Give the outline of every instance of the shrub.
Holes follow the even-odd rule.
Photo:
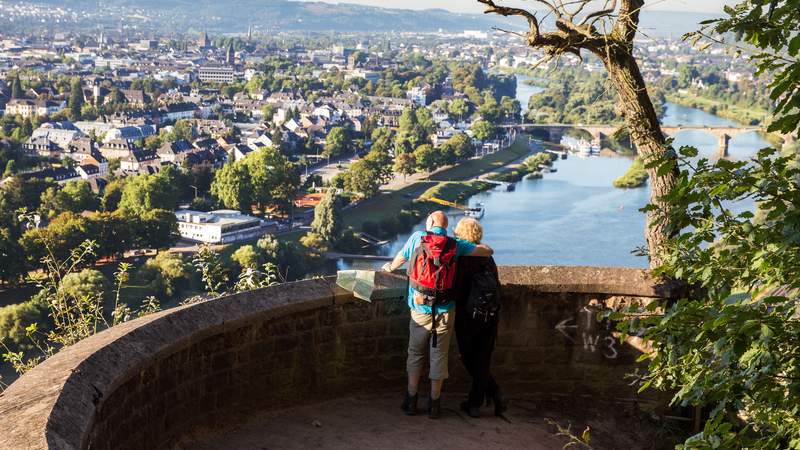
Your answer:
[[[7,347],[7,350],[16,351],[25,351],[34,349],[33,343],[27,336],[26,327],[35,323],[40,325],[40,331],[43,331],[41,326],[47,322],[47,307],[40,302],[34,299],[23,303],[7,306],[0,308],[0,342]]]

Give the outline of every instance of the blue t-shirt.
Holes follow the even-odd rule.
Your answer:
[[[427,233],[423,231],[417,231],[411,235],[400,252],[409,264],[414,252],[420,244],[422,238]],[[407,298],[408,307],[420,313],[427,314],[432,314],[432,308],[427,305],[417,305],[414,301],[414,289],[409,286]],[[456,254],[459,256],[470,255],[475,249],[477,245],[456,238]],[[451,300],[450,302],[441,305],[437,305],[437,313],[449,311],[455,303]],[[431,232],[440,235],[447,235],[447,230],[440,227],[433,227]]]

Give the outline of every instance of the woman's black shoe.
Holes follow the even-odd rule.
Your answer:
[[[438,419],[441,414],[441,398],[435,399],[430,398],[429,401],[429,405],[428,410],[429,414],[429,418],[434,419]]]
[[[498,390],[494,395],[493,398],[495,413],[496,416],[500,416],[504,414],[508,409],[508,404],[506,399],[502,393]]]
[[[467,403],[466,401],[460,404],[460,409],[469,415],[470,417],[475,418],[479,418],[480,416],[480,408],[476,406],[470,405],[468,401]]]
[[[417,405],[418,395],[412,395],[409,393],[407,391],[404,400],[401,407],[405,414],[409,416],[414,416],[417,412]]]

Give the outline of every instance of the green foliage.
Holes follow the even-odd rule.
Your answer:
[[[405,176],[415,173],[416,167],[416,161],[413,155],[409,153],[401,153],[396,155],[393,167],[393,170]]]
[[[325,138],[325,146],[323,152],[323,156],[330,158],[336,158],[345,154],[351,147],[351,138],[347,129],[342,127],[333,127]]]
[[[334,189],[329,189],[321,201],[315,208],[314,215],[314,219],[311,225],[312,232],[321,238],[325,242],[331,245],[335,245],[341,237],[344,227],[341,209],[341,201]]]
[[[109,285],[108,281],[102,273],[93,269],[84,269],[79,272],[71,272],[64,276],[61,281],[58,288],[61,295],[75,298],[94,297],[102,298],[107,290]]]
[[[84,96],[81,83],[81,80],[78,76],[72,79],[70,86],[70,94],[68,103],[68,107],[70,111],[70,114],[73,120],[79,120],[81,117],[81,110],[84,103]]]
[[[183,259],[180,255],[168,252],[159,252],[155,258],[150,259],[139,269],[138,278],[144,283],[150,286],[153,291],[158,293],[163,298],[172,298],[176,297],[178,293],[188,287],[190,279],[190,267]]]
[[[380,186],[390,180],[392,175],[391,168],[391,159],[388,154],[372,150],[366,157],[357,161],[350,166],[345,177],[345,189],[351,192],[355,192],[366,198],[373,197],[379,190]]]
[[[239,248],[231,255],[231,259],[239,265],[242,270],[252,269],[255,270],[260,266],[261,259],[255,247],[251,245],[246,245]]]
[[[613,186],[617,188],[634,188],[644,186],[649,178],[649,176],[641,158],[635,158],[626,173],[613,181]]]
[[[618,100],[609,84],[607,74],[602,71],[589,72],[580,67],[560,67],[557,71],[540,69],[536,71],[537,83],[541,85],[541,79],[545,80],[544,91],[531,96],[526,114],[527,120],[537,123],[587,123],[608,124],[623,123],[623,118],[618,110]],[[659,89],[652,85],[648,91],[658,114],[664,111],[664,99]]]
[[[141,216],[146,212],[154,209],[175,210],[177,206],[183,180],[178,170],[172,166],[167,166],[154,175],[147,174],[130,177],[125,183],[118,207],[130,216]]]
[[[413,154],[415,160],[415,164],[418,169],[422,171],[431,172],[441,165],[439,155],[430,144],[423,144],[416,149]]]
[[[494,138],[497,132],[496,128],[489,121],[485,120],[479,120],[474,122],[471,129],[476,139],[484,142]]]
[[[19,304],[11,305],[0,308],[0,343],[6,346],[7,351],[27,351],[35,349],[35,347],[28,337],[26,329],[30,324],[35,323],[47,324],[47,307],[40,302],[34,299]]]
[[[213,297],[218,297],[226,292],[229,281],[228,273],[223,264],[219,254],[208,246],[202,246],[193,258],[193,265],[199,272],[206,292]]]
[[[276,206],[286,209],[289,205],[300,185],[300,177],[296,166],[276,149],[272,148],[262,148],[246,156],[243,160],[227,164],[221,169],[216,172],[211,187],[211,192],[217,200],[228,208],[249,212],[254,202],[262,211],[268,206]]]
[[[702,433],[686,442],[692,447],[749,448],[795,448],[800,442],[800,423],[795,399],[800,391],[800,375],[797,364],[800,354],[798,341],[797,294],[800,283],[800,189],[797,184],[800,174],[795,155],[781,156],[773,149],[763,149],[750,161],[720,160],[713,164],[705,159],[697,159],[697,149],[683,147],[680,151],[678,183],[664,199],[674,206],[669,213],[649,207],[657,216],[656,225],[674,224],[675,236],[668,242],[658,274],[683,280],[697,288],[695,296],[675,302],[650,304],[646,309],[631,308],[642,315],[622,323],[623,331],[640,334],[652,344],[654,351],[648,355],[649,371],[642,380],[642,387],[676,390],[674,403],[684,405],[706,405],[713,409]],[[731,208],[745,201],[756,201],[757,211],[735,209]],[[649,164],[661,171],[673,163],[656,161]],[[664,316],[653,314],[659,307],[664,309]]]
[[[645,356],[650,369],[641,379],[641,389],[654,388],[675,392],[673,403],[683,405],[703,405],[710,408],[710,416],[702,431],[685,442],[685,448],[750,448],[769,449],[800,448],[800,412],[795,401],[800,391],[800,323],[797,319],[800,287],[800,167],[797,152],[762,149],[749,161],[720,160],[714,163],[698,156],[697,148],[683,147],[677,153],[644,163],[662,174],[677,168],[679,172],[675,185],[663,198],[670,208],[645,207],[645,211],[655,215],[654,227],[664,227],[671,236],[663,248],[663,261],[656,274],[682,280],[694,288],[689,298],[631,306],[626,313],[611,315],[625,320],[619,326],[624,333],[642,336],[654,350]],[[755,56],[761,74],[772,74],[771,98],[776,101],[776,118],[769,129],[784,133],[797,133],[800,117],[797,113],[800,39],[794,26],[800,13],[797,0],[749,0],[724,9],[729,17],[707,22],[718,33],[731,32],[763,52]]]
[[[220,169],[216,171],[211,187],[211,193],[219,202],[228,208],[250,213],[253,202],[253,187],[245,166],[234,162],[230,162]]]
[[[48,188],[41,196],[41,208],[43,213],[51,218],[63,212],[71,212],[80,213],[84,211],[91,211],[97,209],[98,205],[97,197],[92,190],[90,184],[82,180],[77,181],[69,181],[60,189],[53,187]]]

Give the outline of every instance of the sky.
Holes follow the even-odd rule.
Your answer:
[[[302,0],[306,1],[323,1],[329,3],[350,3],[390,8],[415,9],[424,9],[439,8],[457,12],[467,12],[478,13],[483,11],[482,6],[475,0],[348,0],[344,1],[334,0]],[[736,3],[740,0],[652,0],[645,3],[645,9],[660,10],[715,13],[722,11],[723,5],[731,5]],[[497,2],[499,4],[516,4],[531,6],[536,2],[526,1]]]

